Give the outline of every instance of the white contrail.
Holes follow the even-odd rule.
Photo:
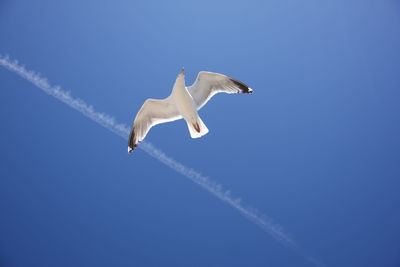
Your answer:
[[[284,232],[281,226],[273,223],[270,219],[253,208],[243,204],[240,199],[236,199],[232,197],[229,190],[225,191],[221,185],[211,180],[207,177],[192,169],[187,167],[168,156],[149,142],[143,141],[139,147],[153,157],[184,176],[224,202],[228,204],[249,220],[257,225],[276,240],[282,244],[292,249],[296,252],[303,255],[307,260],[317,266],[324,266],[311,257],[296,245],[294,241],[288,234]],[[81,99],[72,97],[69,92],[62,90],[60,86],[53,86],[44,78],[38,73],[28,70],[16,60],[10,60],[8,56],[4,56],[0,55],[0,65],[17,74],[45,92],[68,105],[112,132],[127,140],[129,136],[130,130],[125,124],[119,123],[111,116],[106,114],[95,111],[93,107]]]

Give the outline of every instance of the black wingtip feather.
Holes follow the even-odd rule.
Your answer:
[[[137,146],[132,147],[128,146],[128,153],[132,153],[135,149]]]
[[[245,94],[253,93],[253,90],[247,85],[242,82],[232,78],[229,79],[241,90],[241,93],[247,93]]]
[[[137,144],[135,144],[135,133],[134,128],[133,126],[129,137],[128,144],[128,153],[132,153],[135,149],[137,146]]]

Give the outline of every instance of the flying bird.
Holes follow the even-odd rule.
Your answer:
[[[199,72],[196,81],[192,86],[186,87],[185,80],[184,67],[177,77],[170,96],[164,99],[147,99],[142,106],[135,118],[130,134],[128,145],[128,153],[131,153],[145,137],[152,126],[159,124],[178,120],[183,118],[187,123],[190,134],[192,138],[198,138],[208,133],[208,129],[199,116],[197,111],[201,109],[209,100],[214,95],[221,92],[230,94],[235,93],[244,93],[248,94],[254,92],[247,85],[237,80],[221,74],[203,71]]]

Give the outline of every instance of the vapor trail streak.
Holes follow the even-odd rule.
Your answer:
[[[225,191],[221,185],[209,179],[209,178],[194,170],[185,166],[172,158],[168,156],[149,142],[143,141],[139,147],[156,159],[203,188],[214,196],[226,203],[238,211],[242,215],[254,223],[280,243],[292,249],[303,256],[310,262],[317,266],[324,266],[313,258],[309,256],[301,249],[297,246],[292,238],[288,234],[283,231],[282,227],[274,223],[264,215],[260,213],[255,209],[242,203],[240,199],[236,199],[232,197],[229,190]],[[4,56],[0,55],[0,65],[9,70],[17,74],[48,94],[61,101],[112,132],[127,140],[129,136],[130,130],[125,124],[119,123],[112,117],[107,114],[98,112],[90,105],[81,99],[72,97],[70,93],[64,90],[59,86],[53,86],[44,78],[38,73],[28,70],[16,60],[10,60],[8,56]]]

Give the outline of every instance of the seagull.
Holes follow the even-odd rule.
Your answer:
[[[183,67],[177,77],[170,96],[164,99],[147,99],[142,106],[135,118],[130,134],[128,144],[128,153],[131,153],[145,137],[152,126],[159,124],[178,120],[183,118],[186,121],[191,138],[198,138],[208,133],[208,129],[199,116],[198,111],[209,101],[211,97],[220,92],[232,94],[233,93],[243,93],[248,94],[254,91],[245,84],[237,80],[221,74],[217,73],[203,71],[199,72],[196,80],[192,86],[186,87],[185,82],[185,76]]]

